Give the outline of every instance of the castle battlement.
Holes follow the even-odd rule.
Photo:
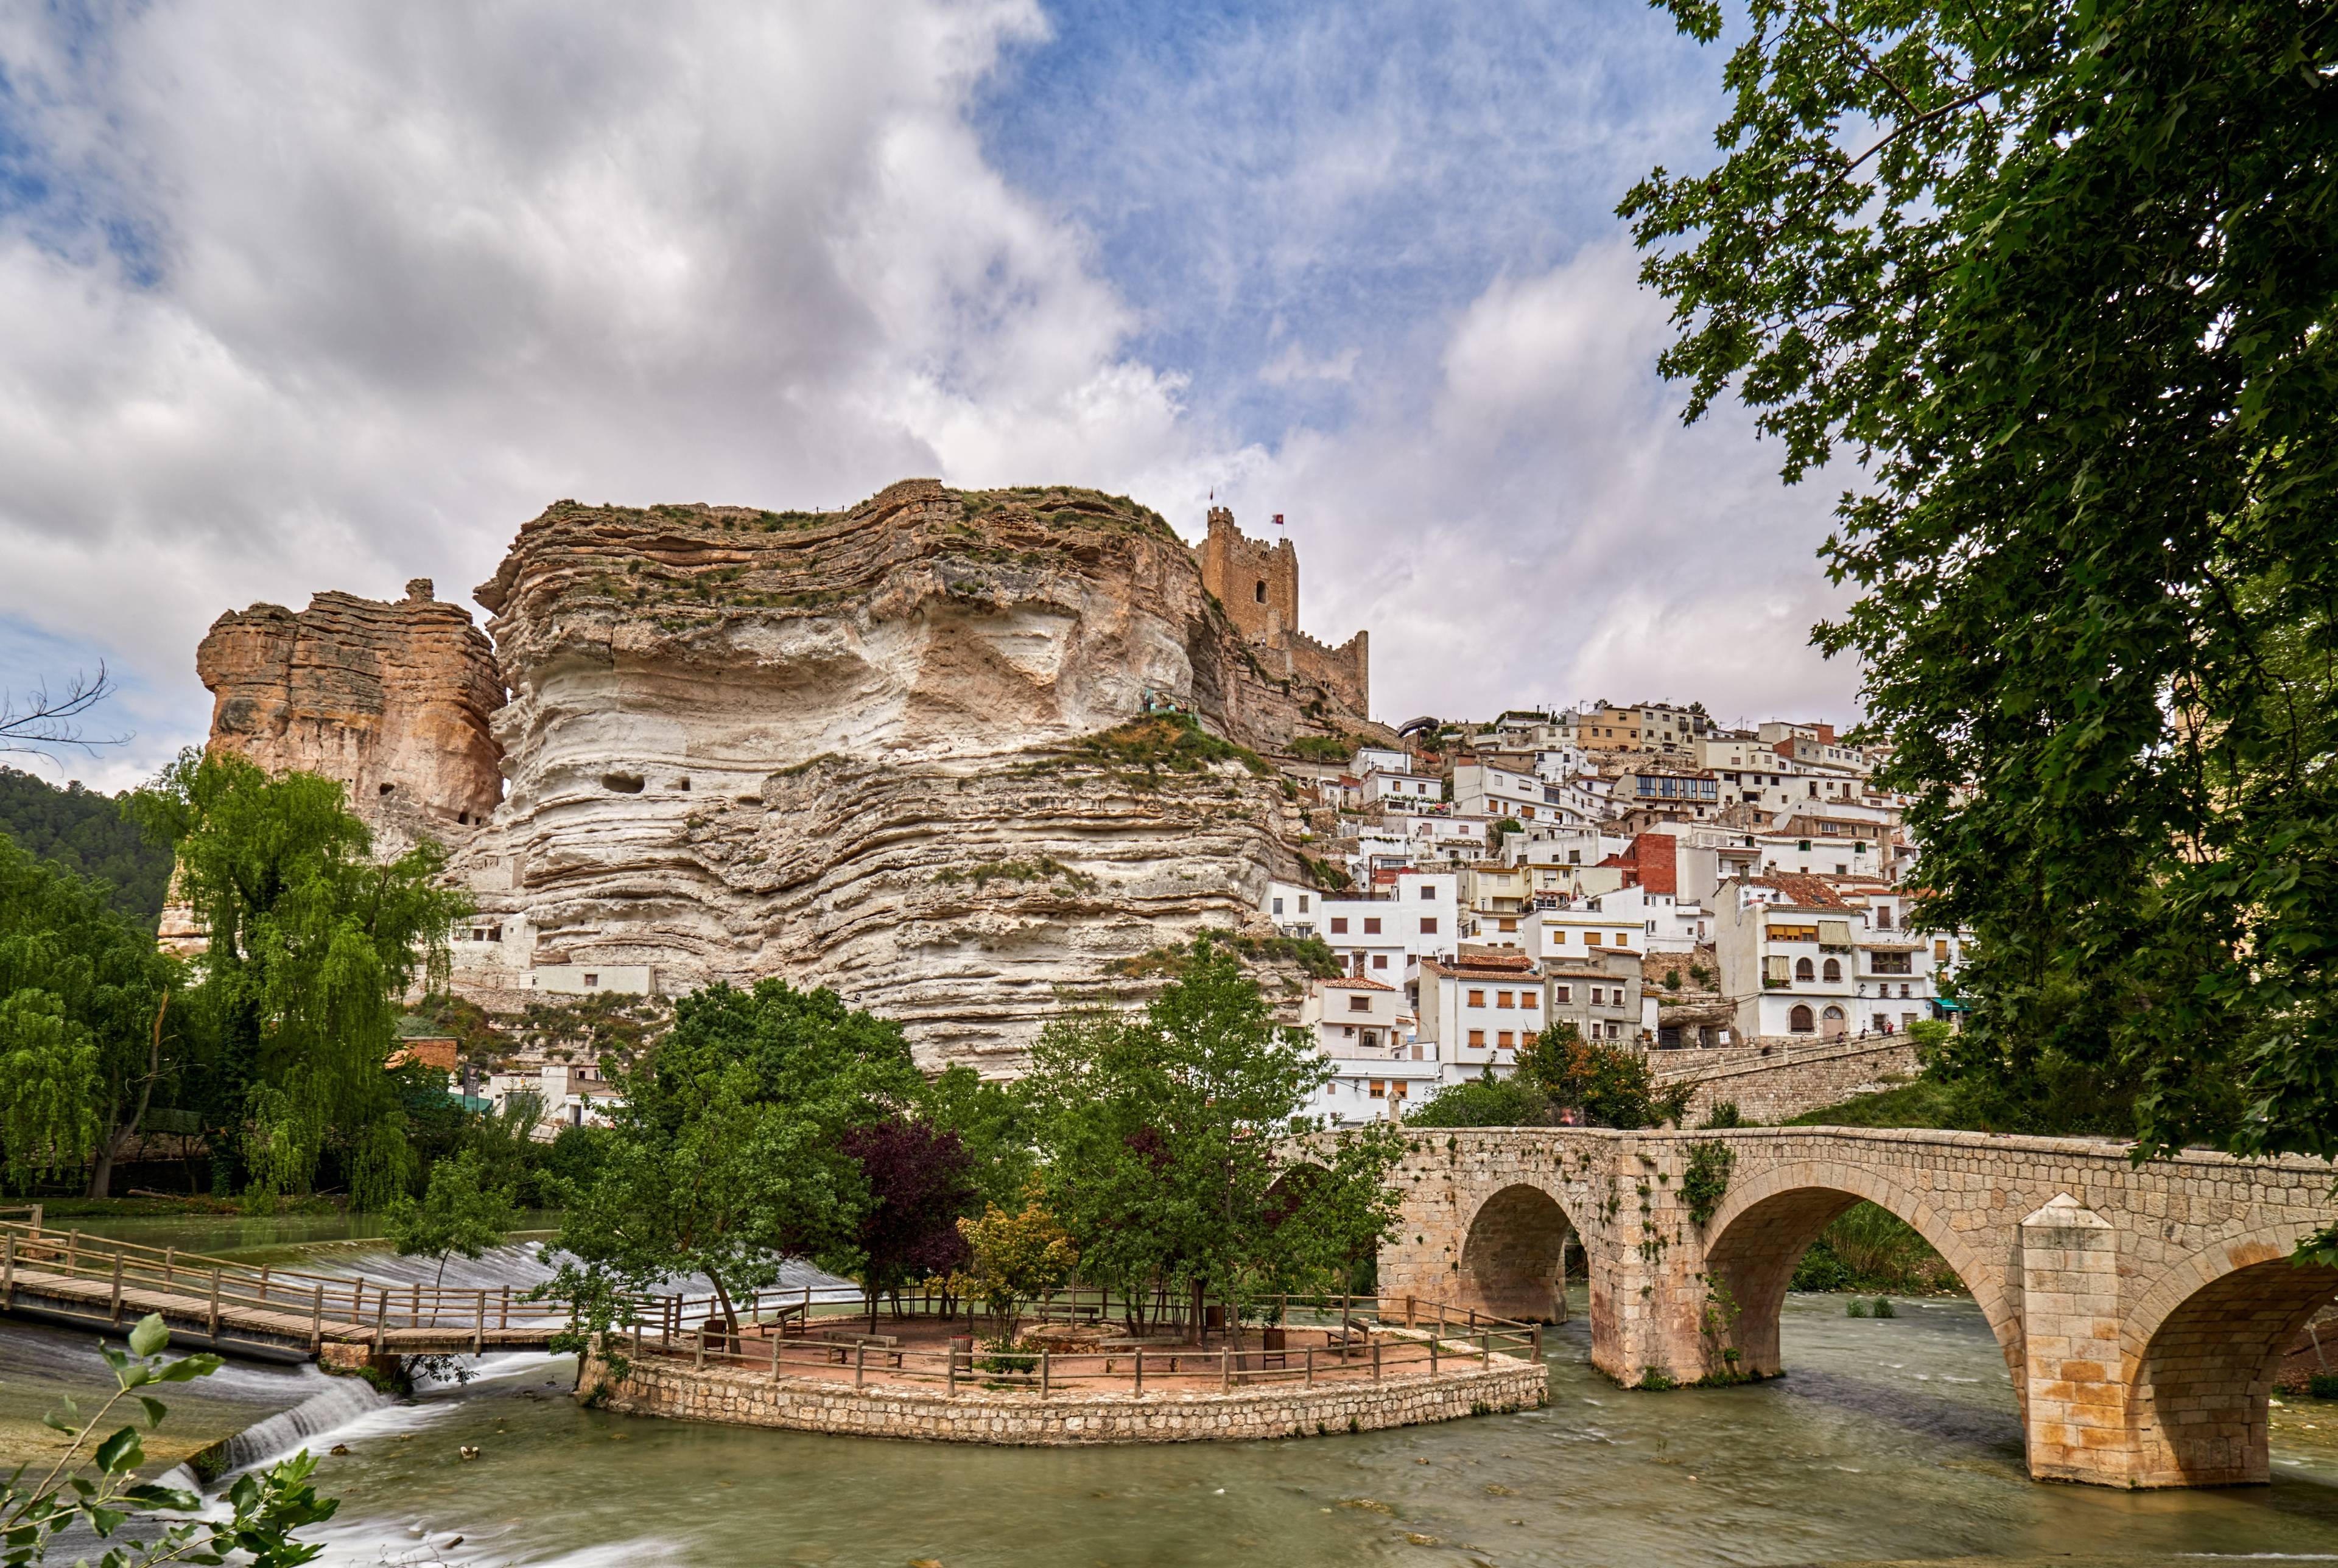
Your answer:
[[[1298,560],[1295,547],[1287,537],[1270,543],[1243,534],[1228,507],[1213,506],[1208,511],[1205,540],[1195,549],[1205,589],[1216,597],[1244,638],[1254,645],[1279,654],[1284,673],[1329,687],[1358,716],[1369,715],[1368,634],[1361,631],[1336,648],[1302,632],[1299,625]]]

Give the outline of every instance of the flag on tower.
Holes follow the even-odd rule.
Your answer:
[[[1280,526],[1284,526],[1284,516],[1281,514],[1274,514],[1272,517],[1273,525]]]

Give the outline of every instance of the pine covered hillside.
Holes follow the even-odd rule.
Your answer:
[[[102,878],[112,885],[113,906],[152,927],[158,924],[173,862],[170,849],[149,841],[139,828],[123,814],[117,798],[84,789],[77,780],[59,789],[33,774],[0,766],[0,829],[27,851],[84,877]]]

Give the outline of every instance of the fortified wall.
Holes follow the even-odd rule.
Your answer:
[[[1242,534],[1229,508],[1213,506],[1208,513],[1206,538],[1195,550],[1204,587],[1217,598],[1272,679],[1319,686],[1336,693],[1342,705],[1360,716],[1370,713],[1368,632],[1361,631],[1335,648],[1299,630],[1298,553],[1287,537],[1270,544]]]

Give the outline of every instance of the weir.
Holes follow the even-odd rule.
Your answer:
[[[2330,1165],[2301,1158],[2249,1161],[2195,1152],[2137,1166],[2125,1144],[1950,1132],[1787,1127],[1687,1132],[1530,1128],[1415,1132],[1395,1179],[1404,1199],[1398,1240],[1380,1253],[1380,1287],[1516,1317],[1552,1318],[1565,1244],[1577,1238],[1587,1260],[1593,1363],[1620,1383],[1646,1387],[1780,1375],[1779,1314],[1798,1259],[1832,1219],[1865,1199],[1912,1226],[1956,1270],[1996,1334],[2019,1403],[2032,1477],[2143,1488],[2260,1483],[2269,1479],[2268,1404],[2275,1364],[2313,1313],[2338,1295],[2338,1269],[2291,1264],[2299,1243],[2333,1220]]]

